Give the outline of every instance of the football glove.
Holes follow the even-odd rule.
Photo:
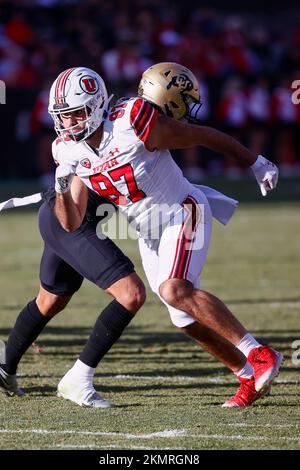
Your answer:
[[[63,163],[57,167],[55,175],[55,191],[58,193],[62,194],[68,192],[70,189],[72,181],[75,175],[76,168],[72,165],[71,164]]]
[[[257,159],[253,165],[250,166],[254,174],[263,196],[267,196],[267,192],[275,188],[277,184],[278,180],[278,170],[277,166],[265,158],[260,154]]]

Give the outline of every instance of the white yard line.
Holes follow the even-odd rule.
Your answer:
[[[275,381],[273,382],[280,384],[293,384],[298,385],[300,382],[300,380],[288,379],[275,379]]]
[[[120,449],[120,445],[102,445],[100,446],[96,444],[94,445],[90,444],[92,445],[55,445],[48,448],[50,449],[54,447],[56,448],[69,449]],[[175,447],[162,447],[156,448],[158,447],[141,446],[125,445],[121,444],[123,449],[145,450],[186,450],[181,448]]]
[[[300,435],[298,438],[290,437],[282,437],[274,436],[270,437],[264,436],[254,436],[232,435],[224,435],[220,434],[216,435],[212,434],[200,434],[195,435],[189,434],[187,437],[191,438],[204,439],[228,440],[251,441],[272,441],[277,440],[292,441],[296,441],[300,442]]]
[[[260,424],[240,423],[227,423],[223,425],[225,426],[240,427],[254,427],[252,428],[260,427],[267,428],[265,427],[274,428],[282,428],[299,427],[300,425],[300,424],[293,423],[287,424],[270,424],[272,423],[264,424]]]
[[[111,376],[107,376],[104,378],[123,379],[127,379],[132,380],[130,379],[143,380],[158,380],[162,381],[173,380],[185,380],[196,381],[200,379],[198,377],[186,376],[146,376],[138,375],[122,374],[118,374],[120,375]]]
[[[200,439],[225,440],[254,441],[272,441],[277,440],[298,442],[300,441],[300,437],[286,437],[274,436],[270,437],[264,436],[244,436],[239,434],[237,435],[215,434],[191,434],[186,430],[168,430],[147,434],[135,434],[111,432],[96,432],[88,431],[68,430],[60,431],[41,429],[22,429],[16,430],[0,429],[0,433],[13,434],[41,434],[50,435],[48,434],[57,435],[78,435],[93,436],[116,437],[128,439],[141,439],[164,438],[168,438],[183,437]]]
[[[141,439],[164,438],[173,438],[181,436],[185,436],[187,430],[164,430],[164,431],[147,434],[132,434],[128,433],[108,432],[86,431],[70,430],[58,431],[54,430],[36,429],[20,429],[16,430],[0,429],[0,433],[15,434],[47,434],[62,435],[73,434],[78,435],[97,436],[116,437],[120,437],[128,439]]]

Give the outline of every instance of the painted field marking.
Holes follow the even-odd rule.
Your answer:
[[[228,440],[252,441],[272,441],[276,440],[293,441],[299,441],[300,443],[300,436],[296,438],[292,437],[284,437],[274,436],[270,437],[264,436],[253,436],[231,435],[221,435],[223,434],[217,435],[207,435],[203,434],[195,435],[189,434],[187,437],[191,438],[204,439]]]
[[[293,423],[287,424],[270,424],[272,423],[264,424],[260,424],[240,423],[227,423],[223,425],[225,426],[240,427],[260,427],[267,428],[265,427],[275,428],[282,428],[299,427],[300,425],[300,424]]]
[[[264,436],[244,436],[239,434],[237,435],[215,434],[189,434],[187,430],[168,430],[147,434],[133,434],[127,433],[105,432],[80,431],[74,430],[69,430],[59,431],[40,429],[27,429],[14,430],[0,429],[0,433],[13,434],[22,434],[26,433],[30,434],[61,435],[76,435],[97,436],[116,437],[130,439],[141,439],[164,438],[170,438],[181,437],[201,439],[226,440],[255,441],[272,441],[276,440],[289,441],[300,441],[300,437],[286,437],[274,436],[270,437]]]
[[[68,430],[60,431],[41,429],[22,429],[16,430],[0,429],[0,433],[15,434],[21,434],[25,433],[32,434],[44,434],[65,435],[70,434],[92,436],[120,437],[128,439],[141,439],[164,438],[174,438],[179,436],[184,437],[187,431],[185,430],[164,430],[164,431],[147,434],[135,434],[125,433],[94,431],[86,431]]]
[[[53,447],[57,448],[68,449],[118,449],[121,447],[118,445],[102,445],[100,446],[96,444],[94,445],[90,444],[92,445],[58,445],[50,446],[49,449],[53,448]],[[142,446],[124,445],[122,443],[122,448],[126,449],[145,450],[184,450],[186,449],[175,447],[161,447],[157,448],[157,447]]]

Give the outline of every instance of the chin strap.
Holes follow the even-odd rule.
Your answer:
[[[37,193],[32,195],[20,198],[12,198],[8,200],[1,203],[0,204],[0,212],[4,210],[10,209],[12,208],[24,206],[32,204],[36,204],[42,200],[42,195],[41,193]]]

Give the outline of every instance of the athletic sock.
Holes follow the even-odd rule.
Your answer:
[[[261,344],[257,342],[253,336],[249,333],[247,333],[236,346],[247,358],[249,354],[252,349],[256,348],[261,346]]]
[[[121,335],[123,331],[133,318],[135,316],[124,307],[116,300],[114,300],[105,308],[99,316],[96,322],[89,338],[79,358],[84,364],[95,369],[100,361],[118,339]]]
[[[36,299],[34,299],[21,311],[12,330],[11,331],[7,341],[5,355],[6,355],[5,362],[2,366],[5,372],[12,375],[16,373],[17,367],[23,355],[32,343],[38,336],[50,319],[41,314],[36,303]]]
[[[66,377],[73,382],[77,384],[80,384],[82,388],[88,388],[92,386],[93,385],[93,381],[95,370],[96,369],[84,364],[79,358],[75,363],[73,367],[68,371],[64,378]]]

